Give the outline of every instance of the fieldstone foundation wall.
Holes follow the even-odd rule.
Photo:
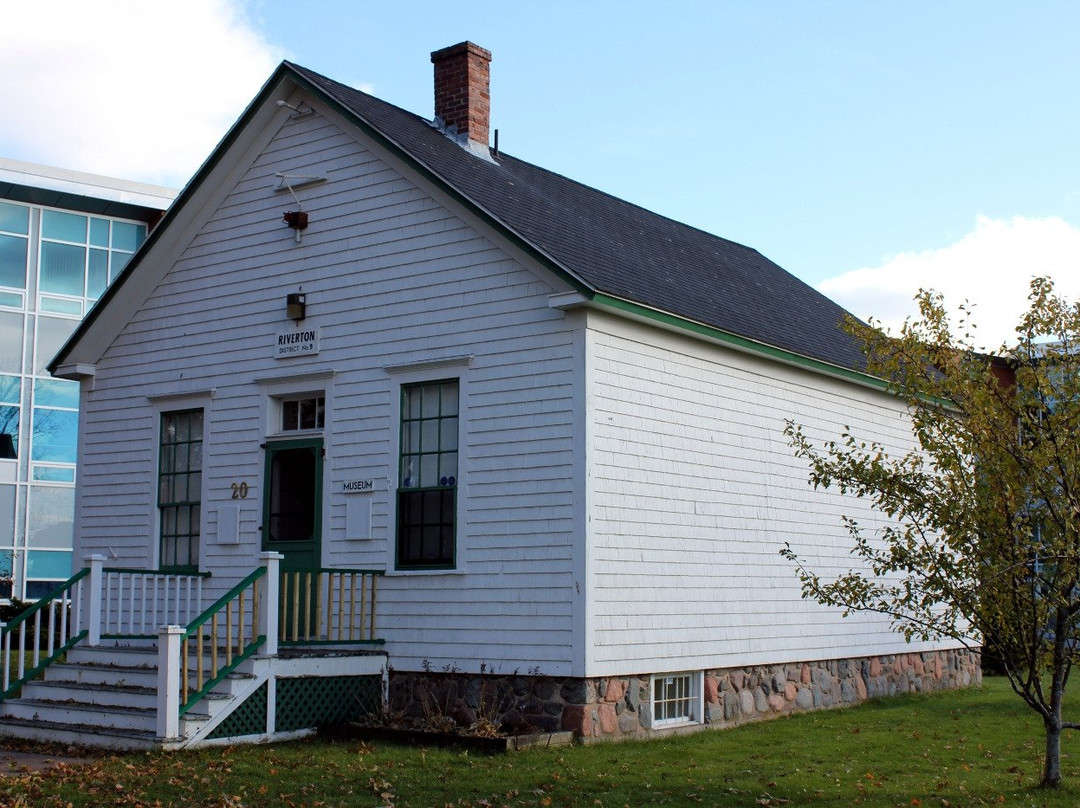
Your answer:
[[[723,727],[797,712],[854,704],[877,696],[965,687],[982,683],[979,651],[955,650],[699,671],[697,679],[703,691],[704,714],[698,724],[653,729],[649,675],[584,679],[526,675],[464,674],[457,672],[390,672],[390,710],[419,723],[426,721],[436,726],[450,721],[465,728],[485,720],[511,734],[571,730],[584,741],[646,737],[708,726]]]

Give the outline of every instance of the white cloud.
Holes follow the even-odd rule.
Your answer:
[[[83,0],[31,0],[5,6],[0,35],[0,109],[4,109],[5,124],[0,132],[0,156],[177,187],[187,181],[236,119],[283,56],[256,31],[247,18],[243,0],[186,0],[179,2],[120,0],[98,3]]]
[[[878,266],[857,269],[820,282],[818,289],[861,318],[871,316],[896,331],[906,316],[917,314],[912,299],[921,287],[942,293],[950,311],[965,300],[974,305],[972,320],[976,325],[977,346],[992,350],[1013,339],[1021,313],[1026,310],[1031,277],[1047,275],[1054,279],[1056,292],[1073,301],[1080,299],[1080,230],[1057,217],[1039,219],[1018,217],[1003,221],[979,216],[973,231],[949,246],[918,253],[900,253]]]

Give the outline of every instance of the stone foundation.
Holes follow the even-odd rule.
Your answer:
[[[479,721],[491,722],[510,734],[571,730],[584,741],[648,737],[707,727],[723,727],[804,711],[855,704],[877,696],[952,689],[981,683],[980,653],[961,649],[943,651],[698,671],[695,680],[703,690],[703,713],[696,722],[653,728],[649,675],[585,679],[536,676],[391,671],[389,685],[390,711],[418,724],[471,726]]]

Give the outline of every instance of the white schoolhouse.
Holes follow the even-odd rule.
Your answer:
[[[81,381],[76,577],[56,598],[72,604],[67,655],[140,653],[150,690],[144,725],[101,729],[123,745],[266,737],[350,717],[385,693],[394,708],[418,712],[429,696],[465,724],[483,709],[477,694],[497,693],[498,719],[509,729],[573,730],[586,739],[644,736],[852,702],[881,693],[963,685],[978,678],[978,655],[951,644],[905,643],[882,617],[842,615],[802,599],[793,567],[777,552],[787,541],[820,571],[850,567],[843,513],[868,526],[880,517],[860,501],[811,489],[782,432],[787,418],[825,438],[846,425],[898,449],[912,444],[902,406],[861,370],[860,351],[840,327],[845,311],[754,250],[660,216],[502,152],[489,146],[488,51],[464,42],[434,53],[436,108],[431,121],[288,62],[279,67],[49,368],[56,376]],[[44,713],[51,696],[27,685],[0,705],[2,731],[32,723],[40,735],[77,719]]]

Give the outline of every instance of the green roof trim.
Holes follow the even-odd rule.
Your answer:
[[[869,374],[831,364],[759,342],[684,318],[623,299],[596,292],[591,298],[592,303],[607,308],[627,313],[730,345],[741,350],[804,368],[808,370],[884,391],[888,391],[888,384],[883,380]]]

